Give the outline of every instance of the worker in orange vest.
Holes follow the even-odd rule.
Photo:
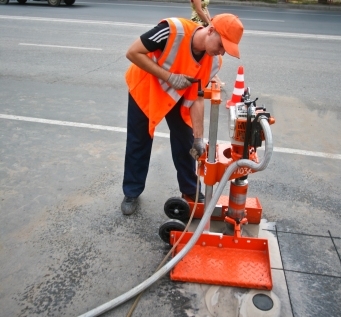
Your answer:
[[[239,58],[239,51],[238,46],[243,33],[243,25],[237,16],[230,14],[219,14],[212,18],[210,26],[202,27],[190,20],[179,18],[170,18],[162,20],[157,26],[142,35],[128,49],[126,56],[132,63],[126,73],[126,80],[129,90],[128,101],[127,134],[123,186],[124,197],[121,207],[123,215],[132,215],[138,207],[138,198],[145,188],[145,183],[148,171],[155,127],[165,118],[170,130],[170,139],[173,161],[176,169],[180,192],[194,200],[196,191],[197,178],[196,171],[196,159],[205,152],[205,145],[203,141],[204,97],[198,97],[198,84],[196,80],[200,79],[203,87],[207,86],[212,78],[218,73],[222,63],[222,56],[226,51],[229,55]],[[204,202],[204,196],[200,190],[199,202]]]

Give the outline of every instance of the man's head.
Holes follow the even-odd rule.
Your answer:
[[[230,55],[235,57],[240,58],[238,46],[239,43],[243,34],[244,27],[238,17],[232,14],[220,14],[213,17],[211,21],[211,25],[213,26],[215,31],[220,35],[221,40],[221,44],[224,50]]]

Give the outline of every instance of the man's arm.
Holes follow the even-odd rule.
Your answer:
[[[141,39],[137,39],[131,46],[126,53],[126,57],[133,63],[143,70],[168,83],[172,87],[177,90],[181,90],[189,87],[192,83],[187,79],[192,79],[191,77],[181,74],[175,74],[168,71],[164,69],[151,59],[147,55],[149,52],[147,48],[142,43]]]
[[[167,82],[171,74],[171,73],[161,67],[146,55],[150,52],[145,48],[140,38],[131,45],[126,54],[127,59],[128,59],[133,63],[142,69],[151,74]]]
[[[203,124],[204,122],[204,98],[202,97],[198,97],[198,99],[194,102],[190,108],[190,115],[192,123],[194,138],[203,138],[204,130]]]
[[[203,141],[203,137],[204,129],[203,125],[204,121],[204,98],[202,97],[198,97],[198,98],[192,105],[190,109],[190,115],[192,123],[193,130],[194,140],[190,153],[194,159],[199,159],[201,156],[205,151],[205,145]]]

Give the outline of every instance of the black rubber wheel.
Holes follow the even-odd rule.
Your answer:
[[[186,200],[182,198],[178,197],[172,197],[167,200],[164,206],[164,211],[167,216],[172,219],[177,219],[182,221],[186,221],[189,219],[190,215],[190,207]]]
[[[24,4],[28,1],[26,0],[18,0],[16,1],[20,4]]]
[[[170,242],[170,232],[173,231],[184,231],[184,230],[186,226],[184,223],[179,220],[173,219],[171,219],[167,221],[162,225],[160,226],[159,231],[159,235],[161,239],[165,242],[169,244]]]
[[[68,6],[70,6],[74,4],[76,0],[64,0],[64,3]]]
[[[8,4],[9,0],[0,0],[0,5],[3,5]]]
[[[48,4],[51,6],[59,6],[61,2],[61,0],[48,0]]]

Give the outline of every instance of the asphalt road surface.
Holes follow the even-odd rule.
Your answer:
[[[0,6],[0,235],[0,316],[77,316],[124,293],[150,276],[168,251],[168,247],[158,236],[158,227],[168,219],[162,208],[168,198],[179,194],[170,152],[167,126],[164,121],[157,128],[146,189],[141,197],[139,211],[131,217],[124,217],[120,210],[125,138],[127,95],[124,73],[129,65],[124,53],[133,41],[163,18],[173,16],[190,17],[190,10],[187,3],[112,1],[76,1],[74,6],[53,8],[44,2],[29,1],[23,6],[12,0],[7,6]],[[276,120],[272,130],[275,149],[268,169],[249,176],[249,195],[259,197],[263,207],[263,218],[276,225],[290,301],[289,312],[295,317],[337,317],[341,309],[341,226],[340,215],[341,137],[341,110],[339,91],[341,80],[341,11],[316,11],[210,4],[211,15],[226,12],[237,14],[244,24],[245,32],[240,46],[241,60],[224,55],[224,64],[219,76],[225,83],[220,110],[218,137],[219,142],[229,142],[226,102],[231,96],[239,65],[244,66],[245,84],[251,87],[251,96],[263,104]],[[167,275],[146,292],[135,312],[135,316],[210,316],[201,306],[201,298],[196,287],[172,282]],[[130,301],[105,314],[107,316],[125,316],[131,305]],[[206,101],[205,137],[208,137],[210,103]]]

